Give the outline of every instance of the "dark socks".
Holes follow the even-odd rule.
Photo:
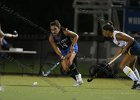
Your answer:
[[[80,73],[78,71],[75,64],[73,62],[72,65],[68,68],[70,69],[69,73],[71,77],[75,80],[76,80],[75,74],[76,75]]]

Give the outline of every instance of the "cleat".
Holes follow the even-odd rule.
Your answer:
[[[131,89],[136,89],[137,83],[137,81],[134,81],[133,86],[132,85]]]
[[[72,86],[77,87],[83,84],[83,81],[81,77],[81,74],[79,74],[75,76],[76,78],[76,83]]]
[[[83,84],[83,81],[78,81],[80,82],[76,82],[73,86],[74,87],[78,87]]]
[[[140,90],[140,83],[137,83],[136,88],[136,90]]]

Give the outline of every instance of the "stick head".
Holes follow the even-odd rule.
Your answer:
[[[46,77],[52,72],[50,71],[46,72],[46,74],[43,70],[42,73],[42,74],[45,78]]]
[[[94,78],[91,78],[87,79],[87,82],[91,82],[93,79]]]
[[[99,72],[103,72],[104,74],[104,72],[108,74],[110,74],[111,70],[108,64],[109,63],[104,62],[99,64],[98,64],[94,66],[91,66],[89,70],[89,79],[87,79],[87,82],[91,82],[97,75]]]
[[[89,77],[91,78],[87,79],[87,82],[91,82],[93,79],[94,78],[95,78],[97,73],[98,73],[99,70],[98,65],[94,65],[96,66],[91,66],[89,69]]]

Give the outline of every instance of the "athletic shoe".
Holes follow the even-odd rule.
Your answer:
[[[137,83],[136,88],[136,90],[140,90],[140,83]]]
[[[72,86],[79,86],[83,84],[83,81],[81,77],[81,74],[77,74],[79,75],[75,75],[76,79],[76,83]]]
[[[78,87],[83,84],[83,81],[78,81],[80,82],[76,82],[73,86],[74,87]]]
[[[132,85],[131,89],[136,89],[137,85],[137,81],[134,81],[133,85]]]

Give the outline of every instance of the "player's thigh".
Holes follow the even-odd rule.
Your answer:
[[[67,71],[68,69],[67,61],[66,60],[62,60],[64,61],[61,61],[61,64],[64,70]]]
[[[69,64],[71,65],[72,64],[74,59],[75,59],[76,55],[75,51],[73,51],[70,56],[69,59]]]
[[[137,61],[137,56],[132,56],[128,64],[128,66],[132,68],[133,69],[134,68]]]

